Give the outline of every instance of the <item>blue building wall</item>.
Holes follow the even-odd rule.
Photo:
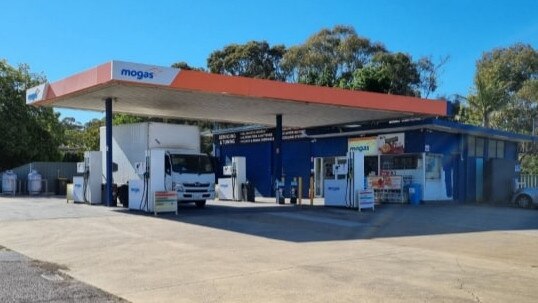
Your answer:
[[[485,140],[484,158],[468,157],[467,135],[422,129],[405,131],[405,153],[421,153],[427,151],[431,153],[443,155],[443,169],[445,173],[444,178],[446,183],[447,195],[456,201],[465,202],[476,202],[476,195],[477,173],[477,163],[481,161],[483,165],[478,167],[483,170],[488,157],[488,139]],[[340,137],[285,140],[282,144],[283,168],[286,184],[286,196],[289,196],[290,181],[295,177],[303,177],[303,195],[307,196],[310,172],[313,168],[313,157],[333,157],[346,155],[347,151],[348,138],[357,136],[349,135]],[[251,143],[216,146],[217,153],[220,166],[225,165],[232,156],[244,156],[247,160],[247,179],[254,184],[258,193],[264,196],[273,196],[272,171],[272,142],[264,142],[262,143]],[[517,160],[517,143],[505,141],[505,159]],[[461,128],[471,128],[465,125]],[[446,123],[440,121],[435,123]]]
[[[513,142],[505,142],[505,159],[506,159],[516,160],[517,162],[518,156],[517,147],[517,143]]]
[[[405,134],[405,152],[408,153],[420,153],[424,152],[425,145],[426,143],[425,136],[425,132],[421,130],[414,130],[412,131],[408,131],[404,132]]]
[[[310,157],[312,144],[309,140],[299,140],[295,141],[284,141],[282,146],[283,164],[283,173],[285,177],[285,195],[289,197],[291,182],[294,178],[302,177],[303,183],[302,191],[304,197],[308,192],[308,184],[310,173],[312,166]]]
[[[348,138],[349,137],[346,136],[342,137],[324,138],[316,139],[312,140],[312,147],[311,149],[312,153],[312,157],[324,157],[341,156],[346,155],[347,151]]]
[[[248,181],[253,183],[257,191],[264,196],[271,196],[272,172],[272,142],[263,142],[265,143],[249,144],[226,145],[218,147],[220,150],[219,155],[218,175],[222,176],[222,166],[231,163],[231,158],[234,156],[242,156],[246,158],[246,171]]]

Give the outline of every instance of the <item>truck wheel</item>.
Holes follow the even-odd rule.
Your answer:
[[[204,200],[200,200],[202,201],[197,201],[195,202],[196,206],[196,207],[200,208],[204,208],[206,204],[206,201]]]
[[[532,206],[532,201],[530,196],[526,195],[521,195],[521,196],[517,198],[516,203],[519,207],[524,208],[531,208]]]

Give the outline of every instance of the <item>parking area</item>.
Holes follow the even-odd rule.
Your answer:
[[[69,276],[132,302],[359,302],[437,301],[450,302],[538,302],[538,211],[513,208],[469,205],[385,205],[373,211],[359,212],[321,207],[280,206],[273,203],[255,203],[211,201],[205,209],[186,206],[180,208],[179,216],[165,215],[157,217],[116,208],[71,204],[57,198],[0,197],[0,245],[33,259],[59,264]]]

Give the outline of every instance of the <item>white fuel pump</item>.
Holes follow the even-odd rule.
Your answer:
[[[223,167],[223,175],[227,177],[218,179],[219,189],[219,199],[226,200],[241,201],[243,197],[241,188],[242,184],[246,183],[246,157],[232,157],[231,164]]]
[[[73,197],[75,202],[82,202],[92,204],[101,204],[102,202],[101,190],[103,178],[102,169],[102,154],[98,151],[88,151],[84,153],[84,162],[77,163],[77,173],[81,173],[82,176],[73,177]]]
[[[339,160],[333,166],[334,179],[330,180],[325,180],[325,186],[324,190],[325,196],[325,206],[335,206],[353,208],[357,208],[359,204],[358,197],[358,192],[364,189],[364,182],[365,178],[364,173],[364,153],[350,151],[347,155],[345,160]]]

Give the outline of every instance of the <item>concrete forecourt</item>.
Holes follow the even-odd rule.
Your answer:
[[[56,264],[57,275],[80,282],[100,290],[96,300],[143,302],[475,302],[538,302],[538,211],[503,207],[446,204],[408,205],[384,205],[372,213],[320,207],[280,206],[268,201],[258,203],[209,201],[205,210],[187,206],[180,207],[179,215],[162,215],[158,217],[114,208],[67,203],[59,198],[0,197],[0,243],[6,256],[10,251],[10,258],[38,260],[39,264]],[[3,298],[9,298],[9,289],[1,289]]]

